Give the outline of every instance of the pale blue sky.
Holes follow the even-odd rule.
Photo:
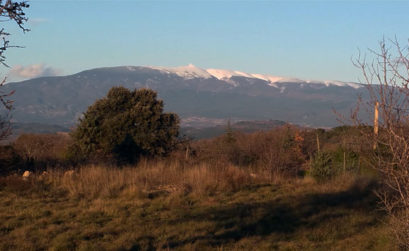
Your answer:
[[[357,81],[361,73],[351,64],[351,58],[357,56],[358,49],[376,48],[378,42],[382,37],[391,38],[398,37],[404,44],[409,37],[409,2],[405,1],[209,1],[123,1],[119,0],[103,1],[50,1],[32,0],[27,14],[30,19],[31,32],[23,34],[15,28],[6,25],[12,32],[12,44],[24,45],[25,49],[12,49],[7,52],[7,62],[19,72],[26,70],[26,76],[33,76],[43,70],[48,74],[69,74],[96,67],[126,65],[180,66],[191,63],[199,67],[230,69],[253,73],[260,73],[314,80],[330,80]],[[31,70],[30,65],[38,66]]]

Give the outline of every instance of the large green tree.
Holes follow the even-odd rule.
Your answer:
[[[85,112],[83,118],[79,119],[79,124],[72,134],[75,143],[74,148],[77,156],[81,156],[86,158],[93,157],[110,157],[118,161],[125,162],[134,162],[141,156],[162,156],[170,152],[176,143],[179,129],[179,119],[176,114],[163,112],[163,101],[157,99],[157,93],[149,89],[141,89],[131,91],[123,87],[113,87],[104,98],[98,100]]]

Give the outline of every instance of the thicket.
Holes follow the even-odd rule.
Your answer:
[[[176,162],[183,166],[188,166],[204,164],[217,168],[222,168],[226,166],[232,166],[255,173],[263,173],[271,181],[277,178],[310,175],[319,181],[325,181],[345,172],[364,172],[368,171],[365,155],[365,147],[360,143],[359,130],[353,127],[340,127],[329,130],[300,128],[290,125],[286,125],[269,131],[261,131],[253,133],[245,133],[229,130],[225,134],[215,138],[193,141],[179,140],[168,156],[155,157],[171,162]],[[84,163],[82,162],[72,162],[72,146],[75,139],[71,134],[23,134],[8,147],[8,154],[1,154],[0,161],[3,172],[21,172],[25,170],[41,171],[52,167],[71,168]],[[107,163],[105,158],[95,159],[95,156],[90,155],[91,161],[96,164]],[[129,150],[125,153],[130,154]]]
[[[24,163],[25,169],[32,170],[45,169],[46,167],[61,166],[66,166],[71,164],[68,158],[68,151],[69,147],[72,143],[72,139],[68,133],[58,133],[54,134],[21,134],[11,145]]]

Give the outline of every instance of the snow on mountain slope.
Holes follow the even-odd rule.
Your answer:
[[[203,78],[207,79],[212,77],[212,75],[210,74],[205,70],[195,66],[192,64],[190,64],[186,66],[174,67],[149,67],[149,68],[158,70],[162,72],[175,74],[186,79]]]
[[[207,69],[206,71],[214,77],[220,80],[229,79],[234,76],[245,77],[250,78],[254,78],[251,74],[245,73],[239,71],[235,71],[218,69]]]
[[[268,85],[276,88],[280,88],[276,83],[295,83],[300,84],[304,87],[304,84],[309,84],[329,86],[351,87],[357,89],[363,87],[361,84],[349,82],[334,81],[324,80],[326,81],[321,81],[303,80],[295,78],[288,78],[263,74],[247,73],[239,71],[219,69],[204,69],[197,67],[192,64],[186,66],[174,67],[158,67],[154,66],[148,68],[154,69],[170,74],[175,74],[186,79],[202,78],[206,79],[213,78],[224,81],[234,86],[238,86],[236,82],[232,80],[232,77],[241,77],[257,79],[262,80],[268,82]]]
[[[348,82],[334,81],[324,81],[324,84],[328,86],[329,85],[343,86],[347,86],[357,89],[362,87],[362,85],[355,83]]]

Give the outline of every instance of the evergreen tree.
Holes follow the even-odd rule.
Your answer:
[[[131,91],[123,87],[113,87],[104,98],[98,100],[84,113],[84,117],[79,120],[79,125],[72,134],[75,143],[72,150],[78,155],[83,158],[96,157],[110,157],[121,162],[134,162],[141,156],[162,156],[168,153],[175,146],[179,129],[179,119],[177,115],[172,113],[163,113],[163,101],[157,99],[157,93],[149,89],[141,89]]]

